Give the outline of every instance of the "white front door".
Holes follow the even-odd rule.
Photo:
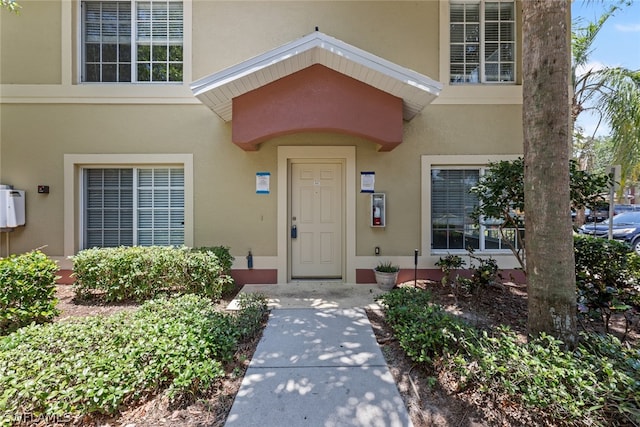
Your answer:
[[[342,162],[308,162],[292,160],[291,167],[290,219],[291,277],[297,279],[342,278],[342,259],[343,177]]]

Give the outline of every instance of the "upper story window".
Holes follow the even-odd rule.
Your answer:
[[[183,7],[182,0],[115,0],[109,1],[83,0],[82,5],[82,82],[183,82]]]
[[[515,5],[513,0],[476,1],[455,1],[451,0],[450,8],[450,83],[478,83],[515,82]]]

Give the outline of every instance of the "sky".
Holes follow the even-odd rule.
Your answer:
[[[620,66],[635,70],[640,69],[640,0],[633,0],[632,4],[608,19],[596,37],[590,57],[590,63],[586,68],[600,68],[604,66]],[[596,21],[602,14],[609,0],[574,0],[572,7],[572,18],[575,24],[576,19],[582,19],[582,24]],[[584,128],[586,135],[592,135],[596,127],[597,119],[582,112],[577,123]],[[609,131],[608,126],[601,126],[596,135],[608,135]]]

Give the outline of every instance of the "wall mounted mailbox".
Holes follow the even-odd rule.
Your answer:
[[[6,188],[0,188],[0,228],[14,228],[25,225],[25,192],[22,190],[17,190]]]

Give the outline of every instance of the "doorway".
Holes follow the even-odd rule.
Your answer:
[[[343,216],[343,162],[336,160],[313,160],[295,159],[291,161],[289,175],[291,180],[290,203],[290,262],[292,279],[342,279]]]
[[[282,146],[278,147],[278,168],[277,177],[278,217],[277,236],[278,254],[277,259],[278,283],[287,283],[296,278],[329,279],[327,278],[340,279],[344,282],[355,283],[355,274],[356,270],[355,261],[356,222],[355,213],[356,190],[355,169],[356,150],[354,146]],[[292,217],[296,217],[295,225],[300,227],[298,212],[293,216],[294,205],[296,198],[292,198],[293,189],[292,168],[294,164],[339,165],[340,175],[340,183],[337,191],[340,195],[340,215],[339,256],[335,252],[330,256],[337,257],[339,271],[334,264],[331,270],[308,272],[293,267],[294,260],[292,242]],[[310,253],[310,249],[300,248],[301,254]],[[300,237],[300,231],[305,232],[304,228],[296,230]],[[315,184],[314,180],[310,180],[311,186]],[[325,259],[330,255],[324,254]],[[319,186],[322,188],[322,180]]]

